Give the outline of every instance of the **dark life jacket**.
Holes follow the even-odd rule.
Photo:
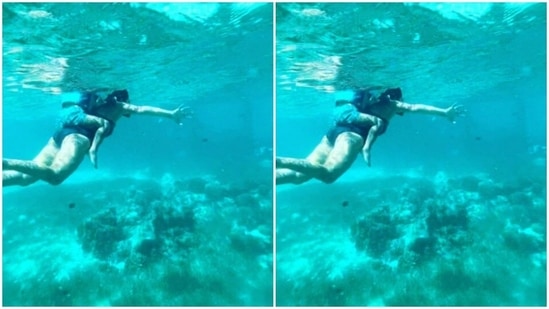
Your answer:
[[[129,95],[128,91],[124,89],[125,90],[116,90],[111,93],[104,99],[95,91],[88,91],[80,92],[80,100],[77,102],[64,102],[63,107],[75,104],[81,107],[85,113],[90,115],[94,115],[99,107],[106,106],[110,106],[115,105],[117,101],[124,102],[129,102]]]
[[[372,87],[356,90],[355,89],[353,101],[351,103],[356,106],[359,112],[367,112],[372,105],[379,104],[388,104],[392,100],[402,100],[402,93],[401,88],[394,88]]]

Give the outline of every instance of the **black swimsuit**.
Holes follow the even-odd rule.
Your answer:
[[[83,135],[89,139],[90,143],[92,142],[95,136],[97,129],[86,128],[82,125],[66,125],[62,127],[57,129],[54,133],[52,137],[55,143],[60,147],[65,137],[69,135],[74,133]],[[110,123],[110,130],[106,131],[103,137],[107,137],[111,135],[114,129],[115,124],[113,121],[103,118]]]
[[[84,92],[80,94],[80,100],[76,104],[72,103],[68,105],[64,105],[64,109],[76,108],[73,106],[75,105],[79,106],[78,109],[72,110],[68,110],[68,113],[63,114],[62,118],[55,131],[52,136],[55,143],[60,147],[65,137],[71,134],[80,134],[88,138],[92,142],[95,136],[97,128],[89,128],[82,123],[85,116],[88,115],[98,116],[93,114],[90,109],[93,101],[97,100],[97,95],[89,92]],[[101,117],[110,123],[109,130],[105,132],[104,137],[111,135],[114,129],[115,122],[105,118]]]
[[[337,138],[341,133],[348,132],[356,133],[362,137],[365,142],[366,139],[371,126],[360,126],[350,123],[337,123],[330,127],[326,134],[328,140],[333,146]],[[367,104],[365,99],[368,94],[365,90],[355,90],[353,99],[350,102],[357,108],[358,112],[363,113],[365,108]]]
[[[62,142],[66,136],[76,133],[79,134],[86,136],[90,141],[90,143],[93,139],[95,134],[95,130],[91,130],[83,127],[81,126],[65,126],[57,129],[52,136],[54,141],[57,145],[57,146],[61,146]]]
[[[358,112],[363,113],[370,114],[370,107],[374,104],[383,104],[389,102],[385,100],[377,100],[378,95],[373,91],[366,89],[362,90],[355,90],[354,98],[352,99],[351,103],[356,106]],[[372,126],[360,126],[348,123],[343,124],[337,124],[333,126],[327,131],[326,136],[331,144],[334,145],[337,138],[341,133],[348,132],[356,133],[363,138],[363,142],[365,142],[369,131]],[[383,134],[387,129],[389,122],[385,119],[378,117],[382,119],[382,124],[377,133],[379,135]],[[391,91],[397,91],[400,99],[401,95],[400,88],[386,90],[384,93],[388,93]]]
[[[335,141],[340,134],[346,132],[352,132],[357,134],[361,136],[363,139],[365,141],[371,126],[365,127],[361,127],[354,125],[349,124],[347,125],[337,125],[333,126],[327,131],[326,136],[327,137],[329,142],[333,145],[335,144]]]

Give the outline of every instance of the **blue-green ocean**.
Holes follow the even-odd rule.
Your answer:
[[[128,89],[132,104],[174,109],[183,103],[194,110],[194,117],[178,125],[173,120],[137,115],[119,120],[113,133],[99,148],[97,169],[93,168],[87,157],[76,172],[58,187],[41,182],[28,187],[6,187],[2,195],[2,306],[162,306],[273,305],[273,190],[272,186],[273,104],[273,3],[2,3],[2,86],[3,158],[32,159],[52,136],[57,116],[61,109],[61,94],[69,91],[107,88]]]
[[[404,101],[444,107],[459,103],[467,108],[467,115],[452,123],[442,117],[414,114],[394,117],[385,133],[376,140],[371,153],[372,166],[368,167],[360,155],[350,170],[334,183],[328,185],[314,179],[306,184],[278,186],[276,192],[276,300],[278,305],[337,306],[546,306],[546,191],[546,44],[546,3],[276,3],[276,156],[306,157],[320,141],[332,122],[333,90],[377,85],[402,87]]]

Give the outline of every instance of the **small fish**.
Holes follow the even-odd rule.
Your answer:
[[[68,204],[68,207],[72,209],[73,208],[75,208],[76,204],[73,202],[72,202]]]
[[[203,137],[202,142],[208,142],[208,138],[204,138]]]
[[[477,141],[480,141],[482,138],[479,136],[475,137],[476,142]]]
[[[349,202],[347,201],[343,201],[342,204],[343,207],[347,207],[349,204]]]

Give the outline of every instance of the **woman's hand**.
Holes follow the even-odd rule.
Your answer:
[[[451,122],[455,123],[455,118],[459,116],[464,116],[466,112],[466,110],[464,106],[463,105],[453,104],[452,106],[448,107],[445,111],[446,116]]]
[[[191,108],[187,106],[182,105],[172,111],[172,116],[175,121],[179,124],[181,124],[183,119],[187,118],[191,118],[194,113]]]

